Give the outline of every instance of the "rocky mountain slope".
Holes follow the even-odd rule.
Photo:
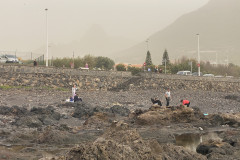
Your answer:
[[[200,42],[201,60],[207,61],[214,62],[217,54],[218,58],[218,63],[226,63],[226,59],[229,58],[229,61],[238,64],[239,53],[240,33],[238,29],[240,26],[240,19],[238,18],[240,14],[240,0],[210,0],[208,4],[197,10],[190,13],[184,15],[179,18],[173,23],[164,29],[154,34],[149,37],[149,49],[152,55],[153,62],[156,64],[160,64],[164,50],[167,49],[169,53],[170,59],[173,61],[183,56],[187,56],[190,58],[197,58],[197,38],[196,34],[200,34]],[[146,51],[147,49],[145,39],[143,42],[133,47],[123,51],[116,54],[117,58],[116,57],[117,61],[123,62],[127,61],[130,63],[144,63],[146,56]]]

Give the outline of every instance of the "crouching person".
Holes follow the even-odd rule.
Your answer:
[[[182,105],[186,105],[188,108],[190,105],[190,101],[188,100],[181,100],[182,104]]]
[[[76,93],[74,97],[74,102],[82,101],[83,100],[79,97],[78,96]]]
[[[157,100],[157,98],[153,98],[155,99],[151,98],[152,103],[155,104],[159,104],[157,105],[162,106],[162,104],[160,100]]]

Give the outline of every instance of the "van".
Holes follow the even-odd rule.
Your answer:
[[[177,75],[192,75],[190,71],[179,71],[178,70]]]
[[[6,63],[19,63],[19,62],[18,58],[14,55],[5,55],[6,60],[7,59]]]

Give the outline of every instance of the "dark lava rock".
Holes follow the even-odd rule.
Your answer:
[[[26,108],[15,106],[10,107],[4,106],[0,106],[0,114],[4,115],[8,115],[21,116],[28,114],[29,112]]]
[[[209,121],[213,126],[217,126],[224,125],[224,121],[225,122],[222,116],[217,114],[214,114],[209,117]]]
[[[16,122],[14,124],[18,126],[27,126],[31,128],[37,128],[42,126],[43,124],[39,119],[37,116],[25,116],[23,117],[22,117],[16,120]]]
[[[49,117],[49,115],[52,119],[59,120],[60,120],[61,116],[60,113],[55,112],[53,107],[51,106],[46,107],[48,108],[35,108],[37,107],[32,108],[30,112],[35,115],[45,115]]]
[[[99,106],[95,107],[90,106],[83,102],[80,102],[75,106],[75,110],[72,116],[76,118],[87,118],[92,116],[97,112],[101,112],[108,113],[109,115],[113,114],[123,116],[128,116],[130,112],[130,110],[128,108],[117,105],[114,106],[110,108],[104,108]]]
[[[228,159],[234,159],[235,148],[229,144],[225,142],[209,140],[209,141],[201,143],[197,148],[196,150],[198,154],[199,153],[205,155],[209,158],[207,159],[222,159],[222,160],[227,158]],[[232,157],[229,157],[230,156]]]
[[[54,113],[54,108],[50,106],[46,107],[48,108],[37,108],[35,107],[30,110],[31,111],[26,113],[29,113],[16,119],[16,122],[14,124],[18,126],[27,126],[31,128],[37,128],[42,126],[43,125],[51,125],[56,123],[56,121],[60,120],[61,116],[59,113],[55,112]]]
[[[194,114],[197,119],[204,119],[204,115],[198,107],[192,107],[193,111],[194,109]]]
[[[48,127],[44,128],[43,132],[39,134],[38,138],[37,136],[37,141],[38,143],[51,144],[60,144],[64,143],[64,142],[67,138],[66,139],[67,135],[66,135],[62,132],[54,129],[53,127],[47,126]]]
[[[228,95],[224,97],[226,98],[224,99],[234,100],[240,102],[240,96],[234,95]]]
[[[113,112],[111,113],[117,114],[123,116],[128,116],[130,112],[130,110],[128,108],[117,105],[115,105],[109,109]]]
[[[72,116],[76,118],[82,119],[80,118],[86,118],[92,116],[94,112],[94,108],[90,106],[85,104],[86,103],[81,102],[83,103],[77,103],[75,106],[75,110]]]

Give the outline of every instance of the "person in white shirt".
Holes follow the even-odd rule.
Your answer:
[[[76,95],[76,91],[77,89],[75,83],[72,88],[72,97],[74,100],[75,93]]]
[[[170,89],[168,88],[165,94],[166,102],[166,106],[169,106],[169,103],[171,98]]]

